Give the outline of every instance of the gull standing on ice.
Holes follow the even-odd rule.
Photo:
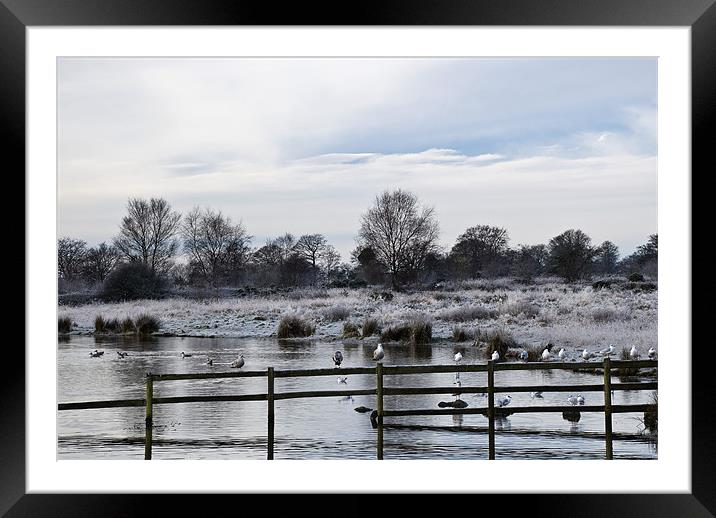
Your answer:
[[[245,363],[243,354],[240,354],[238,358],[235,360],[231,362],[230,367],[233,368],[239,368],[243,367]]]
[[[463,358],[463,355],[460,353],[462,352],[457,352],[454,356],[454,361],[458,364],[460,363]]]
[[[332,357],[332,359],[334,363],[339,368],[343,360],[343,356],[341,351],[339,350],[337,351],[336,351]]]
[[[381,343],[379,343],[377,347],[374,351],[372,360],[373,359],[375,361],[379,361],[383,359],[384,357],[384,351]]]
[[[652,360],[656,358],[656,350],[652,346],[648,351],[648,355],[649,359],[653,359]]]
[[[566,355],[564,348],[561,348],[559,352],[558,351],[558,356],[560,360],[564,360],[564,359]]]
[[[495,351],[492,353],[491,360],[494,361],[498,361],[500,358],[499,352]]]
[[[629,353],[629,357],[633,360],[635,360],[639,359],[640,355],[636,347],[637,346],[632,346],[632,347]]]
[[[588,352],[587,349],[583,349],[583,351],[581,355],[584,360],[588,360],[593,357],[593,353]]]

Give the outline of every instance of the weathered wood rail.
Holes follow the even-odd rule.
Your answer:
[[[482,415],[488,418],[488,459],[495,459],[495,419],[501,414],[572,412],[590,412],[605,413],[605,459],[613,459],[612,415],[616,413],[632,413],[643,412],[650,408],[650,404],[614,405],[610,402],[612,391],[657,390],[658,382],[639,382],[611,383],[612,370],[619,369],[659,368],[656,360],[612,360],[607,357],[601,362],[564,362],[500,363],[489,361],[485,364],[399,366],[389,366],[378,363],[373,367],[278,370],[270,367],[266,370],[207,373],[167,374],[147,374],[145,383],[146,395],[145,399],[131,399],[62,403],[58,404],[58,411],[71,410],[128,407],[145,407],[145,459],[152,459],[153,405],[185,403],[267,401],[267,459],[274,459],[275,401],[289,399],[365,395],[375,395],[377,417],[376,458],[383,459],[384,418],[404,416],[465,415]],[[252,394],[154,397],[154,383],[165,381],[267,377],[267,393]],[[603,384],[535,385],[495,385],[495,372],[517,370],[603,370]],[[536,392],[604,392],[604,405],[558,406],[532,406],[495,408],[495,393]],[[337,375],[375,375],[376,389],[367,389],[275,392],[274,383],[276,378],[295,378]],[[478,408],[384,409],[384,396],[446,394],[470,394],[487,394],[487,406]],[[487,385],[471,387],[384,387],[385,376],[436,373],[465,373],[470,372],[487,372]]]

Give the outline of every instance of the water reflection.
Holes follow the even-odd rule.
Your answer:
[[[58,344],[58,380],[59,402],[144,397],[144,377],[147,372],[160,373],[216,372],[232,371],[227,365],[242,351],[246,358],[245,370],[334,367],[331,357],[336,349],[344,351],[343,367],[372,366],[373,343],[299,342],[253,339],[155,337],[140,340],[135,337],[73,337]],[[264,402],[155,405],[156,443],[154,457],[159,459],[240,458],[263,459],[266,455],[266,406]],[[375,408],[375,396],[354,396],[276,401],[275,452],[276,459],[341,458],[375,458],[375,436],[369,413],[355,412],[356,407]],[[566,421],[560,414],[515,414],[495,421],[498,434],[498,458],[604,458],[603,414],[582,413],[578,422]],[[483,415],[386,417],[385,458],[486,458],[486,419]],[[143,458],[144,415],[142,407],[58,412],[58,453],[60,458]],[[155,396],[243,394],[266,392],[266,378],[176,381],[155,383]],[[455,349],[453,343],[428,346],[386,346],[385,364],[453,364],[455,350],[461,350],[464,363],[484,363],[483,355],[471,347]],[[627,414],[614,414],[614,434],[623,434],[614,444],[615,458],[656,458],[656,448],[646,436],[638,436],[639,424]],[[517,385],[599,383],[601,376],[563,371],[497,371],[496,384]],[[338,384],[336,376],[297,379],[281,378],[275,379],[276,392],[300,390],[374,389],[374,375],[349,375],[346,384]],[[385,387],[454,386],[454,373],[385,375]],[[437,408],[440,401],[455,401],[450,394],[385,396],[385,409]],[[512,393],[512,406],[564,404],[565,394],[544,392],[543,399],[532,399],[528,393]],[[648,402],[649,392],[615,392],[614,404]],[[486,373],[460,373],[461,387],[486,385]],[[482,394],[461,394],[469,408],[485,407],[488,399]],[[102,358],[91,358],[87,353],[96,347],[107,351]],[[602,404],[602,393],[588,393],[590,404]],[[553,441],[554,434],[562,434],[569,439]],[[128,352],[126,359],[116,356],[119,350]],[[207,356],[214,358],[214,366],[206,365]],[[182,360],[181,350],[193,355]]]

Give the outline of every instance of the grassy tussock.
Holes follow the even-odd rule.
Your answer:
[[[540,308],[534,303],[527,301],[517,301],[504,305],[502,308],[502,313],[510,315],[515,317],[522,316],[529,318],[536,318],[540,313]]]
[[[403,323],[388,328],[381,333],[381,341],[388,342],[406,342],[414,345],[431,343],[432,337],[432,324],[428,321],[424,319],[416,319],[411,322]]]
[[[65,334],[70,333],[72,325],[72,321],[69,317],[65,317],[63,318],[58,318],[58,333],[63,334]]]
[[[344,322],[343,329],[342,338],[357,338],[361,336],[360,331],[357,325],[356,325],[351,322]]]
[[[307,337],[313,335],[315,331],[315,326],[309,322],[296,315],[290,315],[282,317],[277,330],[277,338],[284,338]]]
[[[141,314],[134,322],[137,334],[144,335],[150,334],[159,330],[160,322],[157,318],[147,314]]]
[[[381,326],[379,321],[374,318],[367,318],[363,321],[362,328],[362,336],[366,337],[380,334],[381,330]]]
[[[463,322],[481,319],[493,319],[499,317],[499,311],[482,306],[467,306],[444,310],[438,314],[438,318],[439,318],[445,321],[458,322]]]
[[[345,320],[350,316],[350,311],[346,307],[342,306],[333,306],[324,310],[323,316],[327,321],[334,322]]]
[[[516,341],[510,334],[503,330],[497,330],[489,335],[485,352],[487,358],[491,357],[494,351],[497,351],[501,359],[504,359],[507,355],[508,349],[519,347]]]
[[[452,333],[451,340],[454,342],[465,342],[473,340],[475,336],[472,332],[461,327],[455,327],[452,329]]]
[[[120,321],[121,320],[115,318],[111,319],[106,319],[101,315],[95,316],[94,329],[96,334],[136,334],[145,335],[159,331],[160,320],[148,314],[141,314],[134,320],[128,317]]]
[[[648,409],[644,412],[643,417],[643,423],[646,430],[651,433],[657,433],[658,427],[658,393],[654,392],[651,397],[650,405]]]

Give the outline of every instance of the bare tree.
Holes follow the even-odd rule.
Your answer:
[[[159,198],[144,199],[132,198],[127,203],[128,214],[123,219],[120,226],[120,233],[114,240],[114,244],[123,256],[133,262],[141,262],[150,268],[152,272],[165,273],[171,266],[171,259],[175,254],[178,248],[178,241],[174,238],[179,228],[181,216],[178,212],[173,211],[166,200]]]
[[[331,279],[339,268],[341,256],[332,245],[326,245],[320,256],[320,267],[323,271],[324,274],[327,279]]]
[[[90,280],[97,282],[103,282],[106,278],[113,270],[119,262],[120,255],[117,249],[113,246],[102,242],[96,247],[91,248],[87,251],[84,268],[85,276]]]
[[[328,246],[326,238],[321,234],[308,234],[300,237],[294,248],[298,255],[310,263],[313,273],[313,279],[314,285],[318,277],[318,263]]]
[[[66,237],[58,239],[58,274],[60,278],[68,281],[72,281],[81,275],[86,255],[86,242],[82,240]]]
[[[439,236],[439,227],[433,208],[419,205],[417,197],[412,193],[398,189],[394,191],[386,191],[376,197],[374,204],[362,217],[359,239],[362,245],[370,247],[374,252],[379,262],[385,265],[391,278],[391,284],[397,288],[403,275],[421,266],[428,253],[437,250],[437,240]]]
[[[182,228],[182,234],[185,252],[189,254],[191,267],[215,287],[220,279],[243,267],[248,258],[250,237],[241,223],[234,225],[229,217],[223,216],[221,212],[216,212],[209,209],[202,210],[196,206],[190,213],[185,216]]]

